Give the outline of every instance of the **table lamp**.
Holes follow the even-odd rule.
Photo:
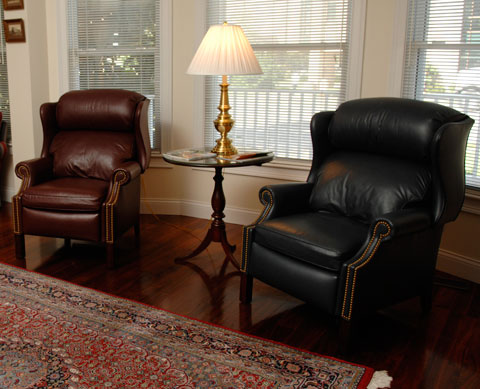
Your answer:
[[[209,75],[222,75],[220,103],[218,109],[220,112],[214,123],[216,129],[222,137],[216,140],[216,146],[211,150],[219,155],[230,155],[238,153],[236,149],[232,144],[232,141],[227,136],[233,125],[234,121],[228,112],[231,107],[229,104],[227,75],[252,74],[261,74],[263,73],[250,44],[245,36],[242,27],[235,25],[230,25],[226,22],[222,25],[214,25],[210,27],[203,39],[187,71],[188,74]]]

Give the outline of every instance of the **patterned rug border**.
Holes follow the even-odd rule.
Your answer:
[[[178,313],[146,303],[115,295],[111,293],[99,290],[86,286],[77,284],[57,277],[3,262],[0,262],[0,268],[3,266],[7,268],[9,267],[14,269],[52,280],[66,287],[71,287],[88,290],[94,293],[106,296],[119,302],[123,302],[135,305],[143,306],[154,311],[164,312],[179,318],[184,319],[222,330],[226,332],[230,332],[245,338],[253,339],[282,348],[293,350],[305,354],[330,360],[365,369],[365,372],[358,384],[359,389],[365,388],[375,380],[375,369],[365,365],[322,354],[297,347],[273,340],[265,338],[227,327]]]

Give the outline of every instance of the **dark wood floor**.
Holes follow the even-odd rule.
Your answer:
[[[118,245],[119,268],[107,270],[103,246],[74,240],[70,250],[63,249],[63,240],[26,236],[27,268],[81,285],[145,303],[181,314],[252,334],[300,348],[366,365],[378,370],[387,370],[394,379],[392,388],[480,388],[480,287],[474,284],[466,291],[436,286],[434,292],[433,309],[427,317],[422,316],[418,300],[411,300],[377,314],[364,323],[349,355],[340,357],[337,353],[338,336],[334,320],[299,301],[258,281],[254,283],[253,302],[250,307],[239,304],[239,273],[229,264],[224,275],[220,273],[224,257],[219,243],[212,244],[208,250],[184,265],[174,264],[174,258],[187,254],[197,245],[206,232],[209,221],[187,217],[143,215],[141,221],[141,245],[135,249],[133,231],[127,232]],[[10,204],[4,204],[0,211],[0,261],[22,267],[26,264],[15,259]],[[239,246],[241,239],[241,225],[227,225],[227,232],[230,242]]]

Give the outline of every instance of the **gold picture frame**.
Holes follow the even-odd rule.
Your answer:
[[[3,4],[4,10],[11,10],[24,9],[24,1],[22,0],[2,0]]]
[[[23,19],[11,19],[9,20],[4,20],[3,22],[5,37],[6,42],[10,43],[21,42],[26,42],[25,29]]]

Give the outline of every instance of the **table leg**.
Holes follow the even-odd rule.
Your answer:
[[[215,167],[215,175],[214,177],[215,185],[211,201],[213,211],[212,216],[213,219],[209,229],[205,237],[198,247],[190,254],[184,257],[178,258],[174,261],[178,262],[182,262],[199,254],[208,247],[211,242],[220,242],[228,260],[239,270],[239,266],[232,253],[236,250],[236,246],[229,243],[227,239],[225,228],[225,223],[223,219],[225,216],[223,212],[226,202],[222,182],[223,182],[222,167]]]

